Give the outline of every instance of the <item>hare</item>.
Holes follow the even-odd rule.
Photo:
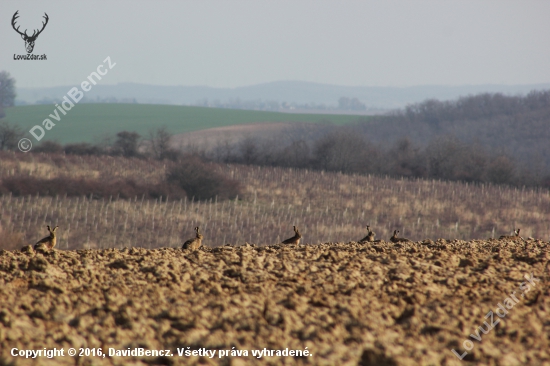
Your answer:
[[[367,236],[366,236],[358,242],[360,243],[365,242],[374,242],[375,240],[375,233],[372,231],[371,230],[369,225],[366,226],[367,230]]]
[[[282,243],[285,244],[299,244],[300,242],[301,237],[302,237],[298,230],[299,229],[295,226],[293,227],[294,229],[295,235],[292,237],[283,241]]]
[[[405,242],[410,242],[410,240],[405,238],[401,238],[397,237],[397,235],[399,232],[398,230],[394,230],[393,236],[389,239],[394,243]]]
[[[514,240],[520,238],[519,233],[520,233],[520,229],[519,228],[516,230],[514,230],[514,235],[503,235],[499,237],[499,240],[506,239],[510,239]]]
[[[200,235],[200,230],[198,226],[194,228],[196,232],[196,237],[188,240],[183,244],[182,249],[189,249],[194,251],[200,248],[202,244],[203,235],[201,233]]]
[[[55,247],[56,243],[56,231],[58,227],[58,226],[54,227],[52,231],[49,225],[47,225],[47,228],[50,234],[49,236],[45,237],[37,242],[34,246],[34,250],[40,247],[44,247],[47,249],[52,249]]]

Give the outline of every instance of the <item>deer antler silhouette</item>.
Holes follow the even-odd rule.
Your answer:
[[[43,31],[47,24],[49,20],[47,13],[44,13],[45,22],[41,22],[43,23],[42,29],[38,30],[34,30],[33,34],[30,37],[27,33],[27,30],[24,32],[19,31],[20,26],[16,26],[16,20],[19,18],[18,11],[12,16],[12,26],[15,31],[19,33],[25,42],[25,46],[28,53],[32,53],[35,43],[37,36]]]

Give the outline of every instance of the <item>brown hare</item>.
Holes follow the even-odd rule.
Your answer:
[[[369,225],[366,226],[367,230],[367,234],[364,238],[359,241],[359,243],[368,242],[374,242],[375,240],[375,233],[371,230]]]
[[[200,248],[202,244],[203,235],[201,233],[200,235],[200,230],[198,226],[194,228],[196,232],[196,237],[188,240],[183,244],[182,249],[189,249],[194,251]]]
[[[58,228],[58,226],[54,227],[52,231],[49,225],[47,225],[47,228],[50,234],[49,236],[45,237],[37,242],[34,246],[34,249],[42,248],[49,249],[53,249],[55,246],[57,241],[56,238],[56,231]]]
[[[519,233],[520,233],[520,229],[519,228],[516,230],[514,230],[514,235],[503,235],[499,237],[499,240],[506,239],[510,239],[514,240],[520,238]]]
[[[393,236],[389,239],[394,243],[405,242],[410,242],[410,240],[409,239],[397,237],[397,235],[399,232],[398,230],[394,230]]]
[[[294,228],[295,235],[292,237],[283,241],[282,243],[285,244],[299,244],[302,237],[298,230],[298,229],[295,225]]]

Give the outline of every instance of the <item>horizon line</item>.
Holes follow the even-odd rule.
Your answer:
[[[310,84],[322,86],[353,88],[401,89],[419,88],[428,87],[453,88],[476,87],[516,87],[539,86],[548,85],[550,88],[550,82],[515,84],[497,84],[493,83],[479,84],[420,84],[404,86],[356,85],[347,85],[324,83],[296,80],[279,80],[275,81],[271,81],[234,87],[222,87],[203,85],[191,85],[173,84],[169,85],[161,84],[153,84],[129,81],[125,81],[112,84],[101,84],[101,86],[117,86],[126,84],[147,86],[160,87],[202,88],[218,89],[225,90],[232,90],[282,83],[293,83]],[[36,87],[23,86],[21,87],[15,86],[16,89],[42,89],[64,87],[71,87],[74,85],[69,85],[42,86]]]

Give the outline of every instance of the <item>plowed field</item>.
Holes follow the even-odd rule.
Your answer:
[[[150,250],[137,248],[90,250],[0,251],[0,364],[31,365],[150,365],[157,364],[180,365],[454,365],[465,364],[504,365],[550,364],[550,307],[548,280],[548,243],[536,240],[498,241],[450,241],[398,243],[329,243],[316,245],[228,246],[202,249],[194,252],[171,248]],[[28,358],[11,356],[27,350],[40,350],[63,349],[64,356]],[[170,350],[167,356],[115,356],[140,350]],[[78,356],[79,352],[95,352],[96,356]],[[77,350],[77,356],[68,356],[69,347]],[[197,355],[185,356],[187,350]],[[106,357],[98,356],[99,348]]]

